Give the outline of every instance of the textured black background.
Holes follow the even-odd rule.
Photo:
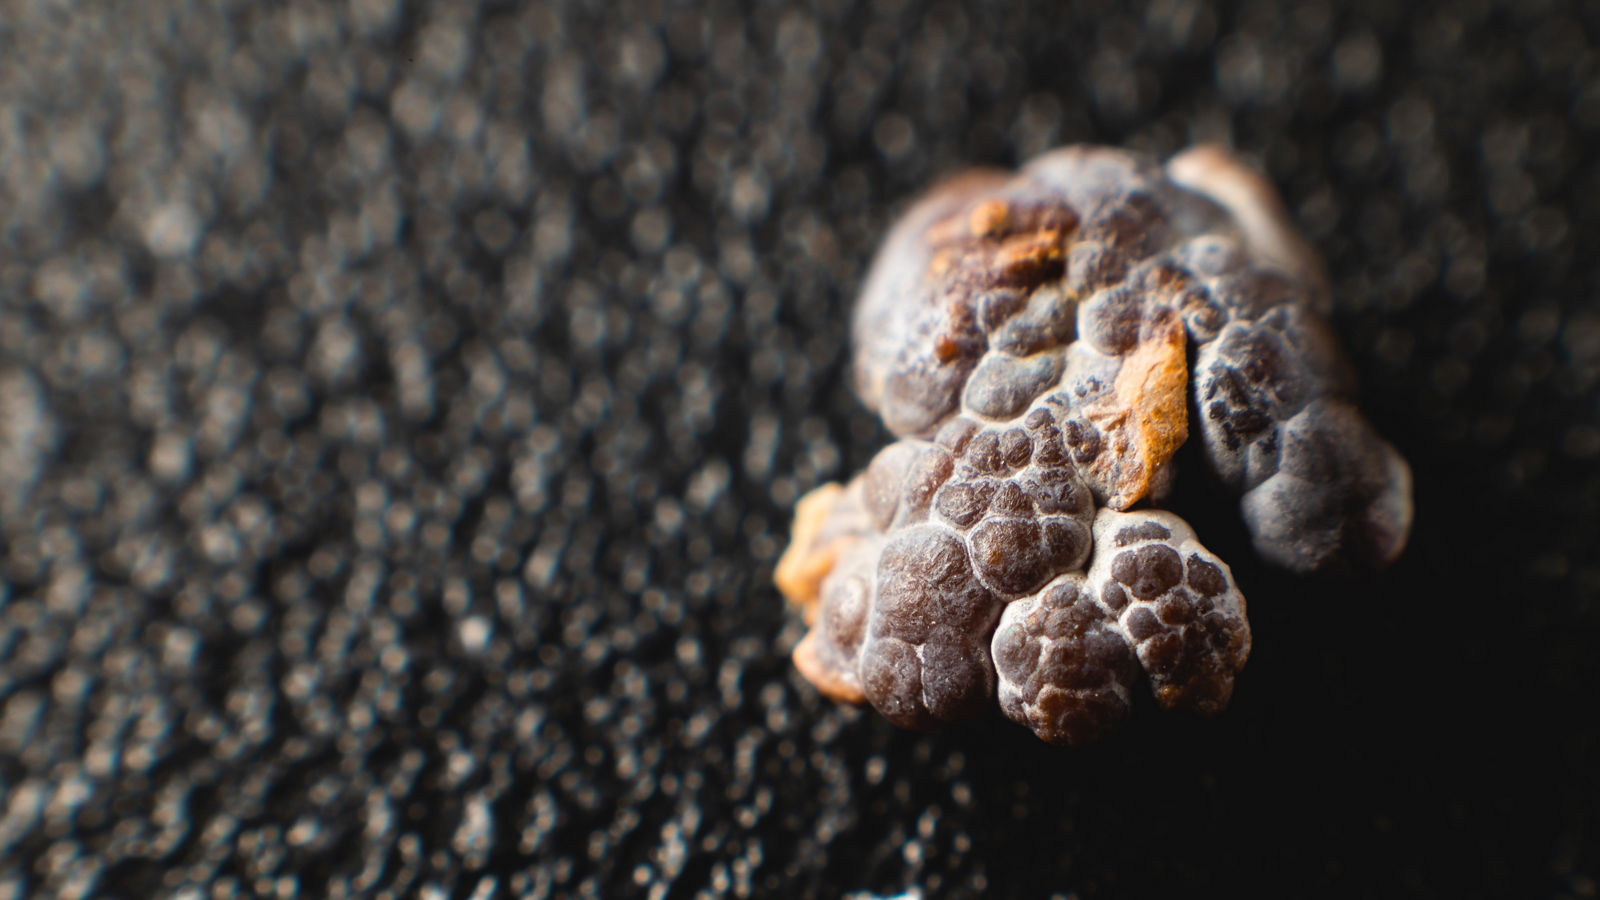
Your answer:
[[[0,3],[0,896],[273,897],[819,896],[916,890],[926,897],[1118,897],[1172,890],[1275,896],[1594,896],[1600,871],[1600,729],[1595,712],[1600,609],[1600,11],[1548,2],[1085,3],[1009,8],[978,3],[407,3],[395,1]],[[1250,602],[1257,648],[1227,715],[1201,723],[1144,713],[1118,741],[1078,753],[1047,748],[1000,718],[936,736],[908,734],[820,699],[785,658],[798,635],[769,579],[799,493],[861,467],[885,436],[847,390],[846,311],[878,236],[916,189],[968,162],[1011,165],[1055,144],[1096,140],[1167,154],[1197,140],[1227,141],[1267,169],[1332,270],[1339,330],[1363,376],[1365,409],[1414,463],[1418,512],[1412,546],[1396,570],[1371,583],[1299,582],[1254,561],[1232,512],[1191,469],[1178,505],[1233,568]]]

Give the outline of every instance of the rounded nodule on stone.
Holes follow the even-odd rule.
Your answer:
[[[1063,369],[1063,361],[1059,353],[1042,353],[1021,359],[999,353],[990,353],[985,355],[968,381],[963,398],[963,405],[973,413],[992,419],[1009,419],[1021,413],[1033,400],[1058,381]]]
[[[1018,594],[1037,589],[1050,574],[1049,564],[1039,523],[1025,519],[1008,518],[986,520],[974,528],[971,537],[974,561],[981,577],[1003,593]]]
[[[985,480],[966,482],[952,482],[945,485],[936,499],[935,508],[939,514],[961,528],[969,527],[981,517],[987,509],[996,489],[994,482]]]
[[[1119,582],[1127,586],[1137,599],[1151,599],[1169,590],[1180,582],[1183,576],[1182,562],[1176,551],[1164,545],[1144,545],[1138,549],[1124,551],[1118,554],[1112,568],[1112,575]]]

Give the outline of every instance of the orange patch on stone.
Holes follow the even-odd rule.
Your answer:
[[[1043,278],[1053,269],[1059,269],[1063,262],[1062,232],[1052,229],[1012,237],[1003,243],[995,257],[995,265],[1001,277],[1009,281],[1035,281]]]
[[[801,609],[808,625],[814,620],[822,582],[835,566],[841,553],[855,537],[835,537],[823,540],[823,528],[845,491],[840,483],[827,483],[807,493],[797,504],[790,542],[775,568],[774,581],[789,602]]]
[[[968,228],[973,235],[979,237],[993,237],[1005,231],[1011,222],[1010,209],[1006,202],[999,200],[987,200],[975,206],[968,218]]]
[[[818,627],[813,627],[797,645],[792,655],[793,662],[802,676],[825,695],[836,701],[859,705],[865,703],[866,699],[859,682],[853,674],[825,660],[819,650],[821,640]]]
[[[1108,506],[1124,510],[1147,495],[1156,475],[1187,439],[1187,384],[1188,374],[1183,327],[1174,315],[1151,330],[1122,362],[1111,396],[1088,411],[1088,417],[1107,434],[1108,446],[1093,467],[1106,485]]]

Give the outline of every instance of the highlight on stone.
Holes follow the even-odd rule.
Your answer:
[[[1411,518],[1410,468],[1353,406],[1354,378],[1325,321],[1330,296],[1318,257],[1295,231],[1273,187],[1228,152],[1201,146],[1161,164],[1122,150],[1076,145],[1038,157],[1015,174],[987,170],[964,173],[929,191],[892,228],[865,283],[853,320],[855,387],[897,438],[848,484],[825,484],[803,498],[775,580],[810,628],[793,653],[799,671],[830,698],[871,705],[898,726],[923,729],[974,718],[994,706],[1047,741],[1075,746],[1100,739],[1121,724],[1142,681],[1161,707],[1208,715],[1224,710],[1252,645],[1243,599],[1229,570],[1178,516],[1159,508],[1174,481],[1174,453],[1193,436],[1214,476],[1240,497],[1240,511],[1261,557],[1294,571],[1382,569],[1403,551]]]

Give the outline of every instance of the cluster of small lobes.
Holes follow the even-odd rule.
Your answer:
[[[965,173],[929,191],[892,229],[867,278],[852,321],[857,392],[898,438],[849,483],[824,485],[803,498],[775,580],[810,625],[793,656],[801,674],[833,699],[870,704],[898,726],[927,729],[980,716],[994,706],[1050,743],[1079,745],[1100,739],[1124,722],[1141,681],[1162,707],[1212,715],[1225,707],[1252,643],[1243,600],[1230,571],[1177,515],[1157,508],[1173,483],[1173,456],[1193,433],[1212,472],[1240,497],[1241,512],[1261,556],[1296,571],[1381,568],[1400,554],[1410,525],[1410,473],[1404,461],[1352,406],[1353,379],[1325,323],[1327,290],[1315,253],[1298,237],[1271,186],[1226,151],[1198,147],[1161,164],[1115,149],[1070,146],[1038,158],[1014,175],[988,171]]]

